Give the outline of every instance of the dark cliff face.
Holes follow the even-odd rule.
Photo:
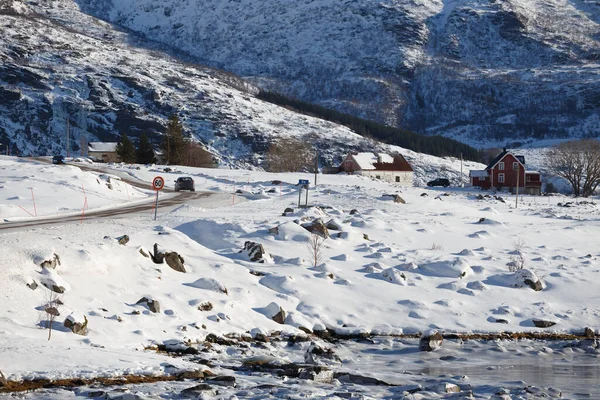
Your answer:
[[[348,112],[426,133],[439,133],[481,145],[548,136],[594,136],[600,127],[597,114],[598,70],[596,62],[600,56],[599,30],[600,8],[597,4],[578,1],[535,3],[513,0],[428,1],[398,0],[329,1],[315,0],[292,2],[280,0],[208,0],[189,2],[183,0],[120,2],[105,0],[76,0],[83,10],[198,56],[207,63],[243,75],[263,87]]]

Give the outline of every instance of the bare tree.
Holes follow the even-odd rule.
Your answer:
[[[525,265],[525,257],[523,251],[525,246],[525,242],[520,235],[514,243],[514,249],[510,258],[508,265],[509,272],[516,272],[524,269]]]
[[[40,307],[41,313],[40,319],[42,328],[48,329],[48,342],[51,338],[51,336],[54,322],[55,322],[57,317],[60,316],[60,307],[63,303],[58,293],[53,291],[49,290],[46,295],[44,302]]]
[[[600,183],[600,142],[593,139],[585,139],[587,140],[574,141],[561,144],[547,151],[546,158],[546,163],[549,170],[555,175],[566,179],[572,187],[574,195],[586,197],[591,196]]]
[[[282,138],[270,146],[265,156],[267,169],[272,172],[293,172],[300,171],[311,172],[314,167],[314,154],[313,150],[309,144],[296,138]]]
[[[316,233],[312,233],[308,242],[307,243],[307,248],[309,252],[311,265],[314,267],[316,267],[321,263],[323,255],[323,249],[326,238]]]
[[[183,151],[183,156],[182,165],[193,167],[211,167],[216,164],[212,154],[206,150],[203,146],[196,142],[188,140],[185,144]]]

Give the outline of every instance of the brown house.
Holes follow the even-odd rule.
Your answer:
[[[518,186],[519,193],[533,194],[537,195],[541,194],[541,173],[534,171],[527,171],[525,165],[525,156],[517,155],[508,150],[504,149],[484,170],[471,170],[469,174],[471,185],[485,189],[491,189],[502,190],[506,187],[510,192],[515,192]]]
[[[116,152],[116,148],[117,142],[90,142],[88,145],[88,155],[92,160],[104,162],[119,162],[120,160]]]
[[[413,182],[413,169],[403,156],[397,153],[393,156],[383,153],[349,153],[339,167],[341,172],[366,176],[405,186],[412,186]]]

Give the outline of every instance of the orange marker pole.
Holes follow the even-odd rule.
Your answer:
[[[31,188],[32,197],[34,209],[34,213],[37,218],[37,213],[35,199],[34,195],[33,188]]]

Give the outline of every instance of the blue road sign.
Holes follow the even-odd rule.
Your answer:
[[[301,179],[300,179],[298,183],[300,185],[307,185],[309,184],[309,180]]]

